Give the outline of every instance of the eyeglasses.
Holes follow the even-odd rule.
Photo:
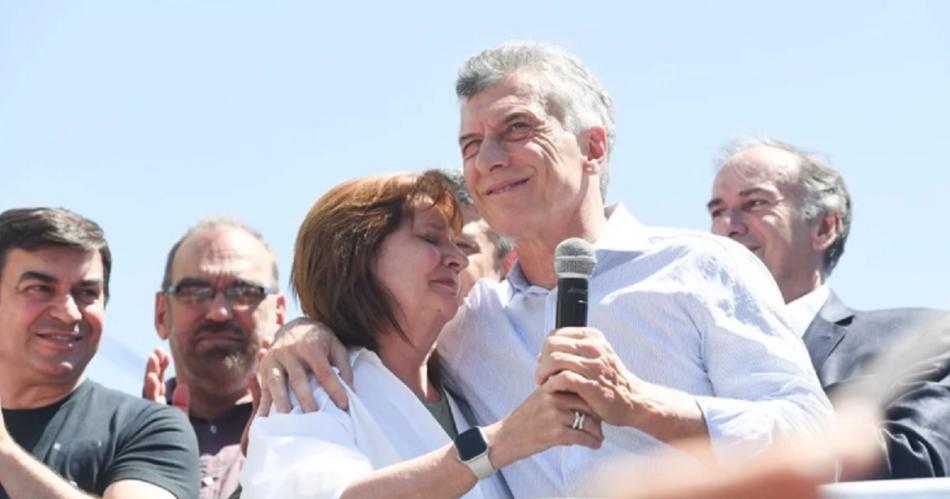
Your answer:
[[[217,289],[207,284],[191,283],[181,283],[165,287],[162,292],[174,295],[181,304],[191,307],[207,306],[213,301],[218,292],[222,293],[227,303],[235,310],[243,310],[256,307],[269,295],[277,294],[279,290],[275,288],[246,284],[236,284],[223,289]]]

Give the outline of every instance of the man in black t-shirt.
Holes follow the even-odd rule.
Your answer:
[[[107,498],[196,498],[198,485],[198,460],[196,440],[186,420],[173,408],[165,407],[105,388],[83,377],[84,369],[96,351],[102,331],[112,257],[99,225],[65,209],[32,208],[8,210],[0,214],[0,408],[0,498],[29,499],[37,497],[88,498],[87,492]]]

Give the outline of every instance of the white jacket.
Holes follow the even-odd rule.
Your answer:
[[[450,438],[412,391],[385,367],[375,353],[366,349],[350,351],[350,361],[353,368],[355,391],[346,387],[349,404],[349,412],[338,409],[312,377],[310,381],[319,410],[312,413],[303,413],[295,399],[293,411],[287,414],[275,414],[254,420],[249,436],[248,456],[241,473],[242,498],[338,498],[351,481],[375,470],[429,453],[451,442]],[[487,499],[511,496],[497,474],[482,480],[463,497],[467,499]],[[455,401],[449,396],[449,401],[459,433],[470,427]]]

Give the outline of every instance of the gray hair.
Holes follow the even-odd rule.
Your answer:
[[[259,232],[252,227],[239,221],[225,217],[208,217],[200,220],[186,231],[175,243],[169,251],[166,262],[162,283],[163,290],[172,285],[172,266],[178,251],[184,242],[191,236],[198,232],[209,231],[220,228],[230,228],[243,231],[257,240],[264,246],[271,260],[273,282],[270,286],[279,287],[279,278],[277,261],[273,251],[270,246]]]
[[[843,254],[850,229],[852,214],[850,196],[842,176],[828,163],[815,154],[787,143],[769,138],[754,138],[737,141],[726,148],[723,156],[719,162],[720,168],[734,155],[758,146],[770,147],[790,153],[799,159],[799,176],[798,183],[802,189],[802,208],[801,215],[805,221],[811,223],[829,211],[837,211],[841,218],[841,229],[838,236],[827,249],[824,254],[823,271],[829,276]]]
[[[607,158],[612,151],[615,138],[615,125],[612,101],[605,89],[577,57],[557,46],[542,42],[512,41],[482,52],[468,59],[460,69],[456,85],[456,92],[459,99],[466,100],[522,68],[530,68],[544,75],[549,82],[548,95],[543,95],[546,104],[549,100],[555,105],[552,110],[564,127],[576,135],[593,125],[605,128],[607,139]],[[600,194],[605,200],[609,178],[608,165],[605,161],[600,174]]]
[[[466,184],[463,174],[459,170],[445,169],[441,169],[436,171],[443,176],[460,205],[474,208],[474,203]],[[511,240],[501,235],[489,226],[489,229],[486,234],[495,247],[494,257],[498,263],[502,262],[513,247]]]
[[[469,191],[463,173],[456,169],[438,169],[438,173],[443,176],[445,181],[451,188],[451,190],[457,201],[464,207],[474,207],[474,203]]]

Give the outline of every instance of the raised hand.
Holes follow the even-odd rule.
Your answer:
[[[165,351],[160,348],[155,348],[152,353],[147,359],[142,394],[142,398],[163,404],[167,403],[164,382],[165,372],[171,361],[170,357]]]
[[[143,398],[162,404],[168,404],[165,381],[165,372],[171,362],[171,358],[162,348],[155,348],[147,360],[142,394]],[[171,397],[171,405],[181,410],[187,415],[190,407],[190,389],[186,384],[178,383]]]

